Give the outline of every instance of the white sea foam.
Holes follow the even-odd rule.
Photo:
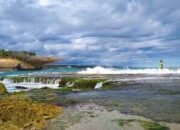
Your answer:
[[[180,69],[171,69],[165,68],[162,70],[157,68],[141,69],[127,69],[129,68],[125,69],[110,68],[106,68],[99,66],[92,68],[88,68],[85,70],[78,72],[78,74],[180,74]]]
[[[95,89],[98,89],[102,87],[103,86],[103,82],[99,82],[101,83],[97,83],[95,87]]]
[[[1,81],[6,87],[8,91],[8,92],[23,91],[21,90],[16,88],[17,86],[21,86],[26,88],[28,88],[23,90],[26,91],[32,89],[38,88],[39,89],[45,87],[46,87],[50,88],[55,89],[59,88],[59,84],[58,81],[57,81],[53,83],[49,83],[49,84],[38,82],[39,83],[33,82],[26,82],[14,83],[12,80],[8,79],[3,79],[5,80]]]

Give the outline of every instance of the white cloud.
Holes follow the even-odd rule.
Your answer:
[[[39,4],[42,6],[47,6],[49,4],[49,0],[39,0]]]
[[[149,1],[145,0],[112,0],[114,1],[106,0],[84,0],[86,1],[78,0],[32,0],[5,0],[0,2],[0,44],[2,48],[9,49],[13,49],[17,50],[20,49],[38,51],[39,54],[53,55],[67,57],[71,57],[71,61],[67,61],[72,63],[76,62],[108,64],[124,64],[132,61],[138,64],[145,59],[154,58],[156,54],[156,58],[167,57],[178,57],[180,48],[179,43],[180,41],[179,36],[180,29],[179,18],[179,7],[180,1],[176,0],[172,2],[165,0],[153,0]]]

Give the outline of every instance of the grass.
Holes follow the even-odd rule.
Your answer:
[[[124,126],[129,124],[133,122],[137,122],[140,123],[141,126],[146,130],[169,130],[169,128],[158,123],[147,121],[138,120],[134,119],[125,119],[127,120],[123,119],[119,119],[115,120],[112,120],[118,122],[119,126],[123,127]]]

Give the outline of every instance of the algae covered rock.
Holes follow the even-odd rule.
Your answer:
[[[57,116],[62,110],[60,107],[43,103],[35,102],[28,98],[22,94],[18,94],[16,95],[12,95],[4,97],[0,100],[0,129],[10,129],[14,130],[19,129],[35,129],[40,130],[44,128],[47,124],[47,121]]]
[[[87,78],[89,79],[85,78],[74,78],[64,77],[64,79],[63,77],[59,83],[59,86],[65,88],[80,89],[84,90],[89,89],[94,89],[97,83],[99,83],[105,81],[105,79],[101,79],[97,78],[98,79],[94,78],[96,79],[92,78]]]
[[[119,126],[123,127],[129,125],[129,126],[133,124],[131,123],[137,123],[145,130],[171,130],[169,128],[165,126],[155,122],[142,120],[134,119],[119,119],[115,120],[112,121],[115,121],[119,123]]]
[[[0,95],[8,93],[7,92],[7,90],[4,84],[0,82]]]

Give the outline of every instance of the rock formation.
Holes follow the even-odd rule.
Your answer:
[[[15,68],[19,65],[21,65],[21,68],[24,69],[34,69],[41,68],[46,64],[55,62],[60,60],[60,59],[52,57],[36,56],[36,54],[31,52],[21,51],[20,52],[14,51],[10,51],[0,50],[0,69],[11,69]]]

